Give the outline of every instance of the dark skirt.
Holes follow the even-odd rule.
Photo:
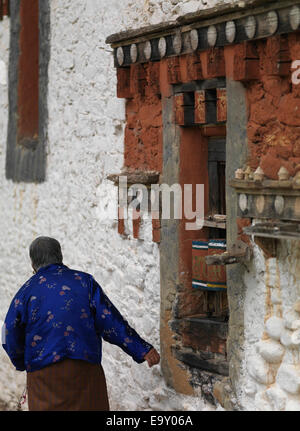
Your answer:
[[[28,406],[30,411],[109,411],[109,405],[105,375],[101,365],[93,364],[80,360],[67,359],[50,365],[40,370],[27,373]]]

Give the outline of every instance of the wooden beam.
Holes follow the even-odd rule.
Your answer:
[[[153,184],[157,184],[159,180],[160,173],[155,171],[128,171],[124,170],[122,173],[116,174],[112,174],[108,175],[107,179],[114,182],[117,186],[119,183],[119,179],[121,176],[127,178],[127,183],[128,185],[135,184],[143,184],[148,185]]]
[[[283,0],[271,1],[266,4],[266,0],[247,0],[243,7],[239,4],[221,4],[217,6],[197,12],[184,15],[175,20],[144,27],[137,29],[124,31],[113,34],[107,37],[106,42],[114,47],[117,45],[135,42],[157,37],[169,34],[174,31],[179,27],[184,27],[185,31],[198,27],[205,26],[231,20],[235,20],[242,17],[244,18],[275,9],[281,9],[287,7],[295,7],[295,0]]]

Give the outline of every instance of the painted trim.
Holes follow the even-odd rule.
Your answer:
[[[48,111],[47,105],[48,67],[50,56],[50,4],[49,0],[39,0],[39,100],[38,98],[39,108],[38,137],[34,140],[33,145],[29,145],[23,146],[18,143],[18,121],[17,117],[18,109],[18,86],[19,82],[18,71],[20,51],[19,47],[20,27],[20,6],[21,0],[13,0],[10,5],[11,18],[9,68],[9,112],[7,142],[6,167],[6,178],[18,182],[33,182],[37,183],[45,181],[46,175],[46,154]]]

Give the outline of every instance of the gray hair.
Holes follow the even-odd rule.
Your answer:
[[[31,244],[29,249],[29,253],[31,260],[33,268],[37,271],[41,268],[51,264],[62,264],[63,258],[60,243],[56,239],[42,236],[35,239]]]

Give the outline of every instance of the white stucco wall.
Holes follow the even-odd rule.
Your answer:
[[[146,222],[142,229],[144,241],[122,238],[118,235],[116,222],[109,217],[108,206],[115,192],[103,181],[108,174],[120,171],[123,164],[124,101],[116,99],[116,80],[110,48],[105,43],[105,38],[112,33],[172,19],[182,14],[213,5],[217,1],[143,0],[51,0],[51,56],[49,68],[49,136],[47,162],[47,181],[42,184],[15,184],[5,179],[5,164],[8,98],[7,75],[9,36],[9,19],[0,22],[0,231],[1,242],[0,263],[1,282],[0,293],[0,320],[4,319],[9,304],[15,292],[31,274],[28,252],[29,243],[38,235],[55,236],[62,243],[66,264],[94,274],[110,298],[141,335],[159,348],[159,319],[160,299],[158,246],[151,241],[151,231]],[[299,313],[291,311],[300,297],[299,246],[292,242],[281,241],[277,259],[265,260],[260,250],[255,246],[255,257],[245,278],[247,289],[245,308],[245,333],[244,358],[238,396],[241,404],[246,410],[299,409],[300,372],[299,367]],[[212,409],[202,399],[183,396],[166,387],[158,366],[149,370],[145,364],[137,365],[119,349],[104,343],[103,364],[106,373],[112,410],[195,410]],[[25,374],[16,372],[0,348],[0,408],[14,409],[25,383]],[[271,316],[283,319],[267,321]],[[264,333],[266,320],[268,332]]]
[[[242,405],[248,410],[289,411],[300,411],[300,274],[299,267],[300,249],[298,241],[279,241],[277,249],[277,258],[265,258],[258,247],[254,245],[254,259],[251,266],[251,270],[246,274],[245,279],[247,290],[245,305],[245,331],[244,360],[242,364],[242,373],[239,394]]]
[[[47,151],[47,181],[42,184],[16,184],[5,179],[5,163],[8,108],[8,94],[7,77],[9,38],[9,19],[5,18],[0,24],[0,232],[2,240],[0,258],[0,272],[2,276],[0,291],[0,320],[4,320],[10,301],[19,287],[32,275],[28,254],[28,245],[37,235],[47,235],[55,237],[61,242],[64,253],[64,260],[67,265],[92,273],[118,308],[141,335],[159,348],[159,321],[160,299],[158,246],[149,240],[151,236],[146,223],[143,229],[145,241],[125,240],[118,235],[116,222],[106,217],[108,203],[112,195],[112,189],[105,186],[104,178],[110,173],[119,172],[123,164],[124,101],[116,98],[116,80],[110,48],[105,43],[105,38],[113,32],[172,19],[181,14],[203,7],[202,1],[85,0],[51,0],[51,56],[49,68],[49,139]],[[148,369],[146,364],[137,365],[118,348],[105,343],[103,365],[106,372],[112,409],[129,410],[194,410],[211,409],[201,399],[183,396],[166,387],[159,368]],[[0,348],[0,377],[1,399],[9,409],[14,409],[25,384],[25,373],[16,372],[8,360],[4,351]],[[209,1],[205,7],[215,2]]]

